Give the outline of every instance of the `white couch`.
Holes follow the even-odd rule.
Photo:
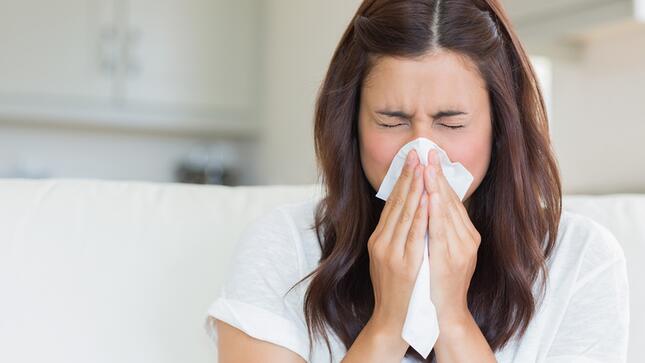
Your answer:
[[[215,297],[234,244],[247,223],[269,208],[278,204],[321,197],[319,185],[239,187],[68,179],[26,180],[0,178],[0,362],[23,363],[69,363],[216,362],[216,351],[203,329],[203,320],[209,305]],[[564,207],[590,216],[611,230],[623,246],[628,262],[631,304],[630,363],[637,363],[645,354],[645,314],[639,307],[645,307],[645,194],[644,195],[565,196]]]

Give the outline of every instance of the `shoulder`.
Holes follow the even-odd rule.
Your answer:
[[[554,250],[547,260],[549,283],[555,289],[561,292],[561,297],[569,296],[599,275],[611,270],[622,275],[626,274],[625,258],[622,246],[613,233],[605,226],[585,215],[565,209],[562,213]],[[620,276],[621,280],[627,276]]]
[[[278,204],[268,208],[257,215],[244,230],[242,234],[242,239],[251,237],[253,239],[269,239],[277,243],[299,247],[303,240],[310,237],[309,232],[313,230],[315,208],[319,201],[315,199],[307,199],[302,201]]]
[[[319,261],[321,252],[319,241],[315,229],[315,219],[316,211],[320,202],[319,198],[312,198],[307,200],[280,205],[278,208],[283,212],[293,233],[294,246],[298,252],[302,257],[302,264],[303,272],[307,273],[315,268]]]
[[[557,243],[571,255],[575,256],[583,261],[590,268],[594,266],[599,266],[610,261],[624,260],[624,252],[620,243],[612,232],[608,228],[589,217],[582,214],[565,209],[562,213]]]
[[[246,225],[235,245],[234,261],[247,266],[255,264],[271,263],[288,259],[293,263],[298,257],[294,239],[295,232],[292,219],[285,210],[285,205],[276,205],[269,208],[261,212]]]
[[[315,212],[320,200],[315,198],[311,198],[300,201],[288,203],[283,203],[273,208],[279,210],[289,219],[293,226],[299,229],[306,229],[313,224],[315,216]]]
[[[314,216],[314,211],[317,201],[313,199],[307,199],[302,201],[278,204],[270,207],[256,214],[243,230],[234,247],[234,252],[229,263],[230,267],[227,280],[231,282],[230,286],[237,286],[241,283],[253,280],[263,284],[269,276],[273,279],[270,283],[282,282],[284,286],[291,285],[298,281],[313,269],[318,260],[320,249],[317,244],[313,228]]]
[[[612,232],[605,226],[590,217],[583,214],[566,209],[563,209],[561,216],[561,222],[560,226],[562,230],[578,237],[593,240],[605,240],[607,248],[611,249],[618,253],[621,248]]]

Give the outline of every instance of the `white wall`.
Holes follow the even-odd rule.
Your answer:
[[[645,25],[637,27],[627,27],[596,34],[588,39],[581,61],[553,60],[553,94],[552,137],[562,171],[565,193],[645,192]]]
[[[318,182],[313,142],[313,116],[316,94],[321,83],[334,50],[345,28],[361,2],[357,0],[296,1],[290,0],[272,0],[265,3],[267,7],[264,13],[266,23],[263,43],[265,47],[264,58],[263,100],[260,114],[263,120],[263,140],[260,145],[259,160],[261,183],[297,184]]]

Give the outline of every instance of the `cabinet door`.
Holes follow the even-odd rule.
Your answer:
[[[22,103],[30,107],[38,108],[46,104],[61,105],[77,105],[97,102],[102,103],[108,102],[111,94],[112,79],[107,58],[111,51],[106,47],[115,47],[114,43],[110,45],[113,35],[111,2],[96,0],[3,0],[0,4],[0,85],[0,104],[15,103]]]
[[[130,0],[128,4],[128,30],[126,36],[126,53],[125,100],[129,106],[196,112],[206,115],[228,115],[234,118],[249,111],[257,102],[257,88],[255,84],[259,77],[258,49],[260,32],[260,0]]]

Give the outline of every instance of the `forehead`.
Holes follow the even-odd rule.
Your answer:
[[[451,105],[465,107],[469,105],[473,108],[478,104],[486,100],[487,92],[486,85],[475,63],[468,57],[449,51],[441,51],[424,55],[418,58],[404,58],[389,56],[383,56],[376,59],[372,68],[363,83],[363,95],[368,102],[376,102],[383,106],[389,105],[399,107],[415,107],[415,103],[423,102],[439,107]]]

